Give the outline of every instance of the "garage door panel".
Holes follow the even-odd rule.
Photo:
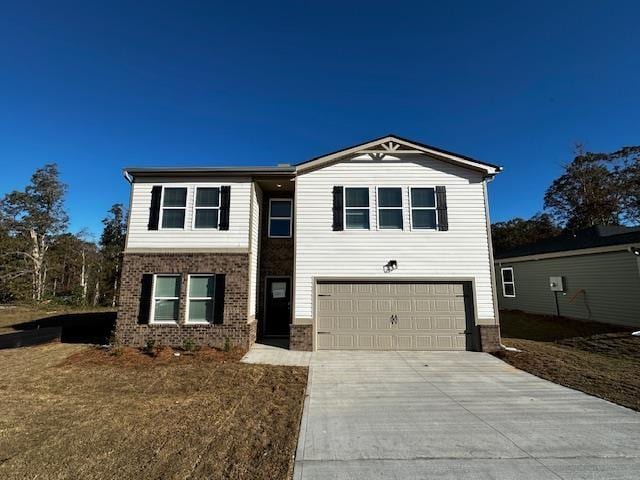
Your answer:
[[[453,284],[420,282],[378,283],[355,282],[351,283],[318,284],[319,295],[317,305],[318,349],[442,350],[464,350],[466,346],[466,335],[465,301],[462,284]]]

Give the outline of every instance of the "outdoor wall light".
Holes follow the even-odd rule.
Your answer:
[[[396,260],[389,260],[386,265],[383,266],[383,269],[384,273],[388,273],[398,268],[398,265]]]
[[[631,247],[630,246],[629,251],[636,256],[640,256],[640,248],[635,247]]]

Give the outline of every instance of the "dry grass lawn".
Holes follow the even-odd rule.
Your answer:
[[[41,479],[174,479],[283,479],[291,476],[307,373],[305,368],[240,364],[237,360],[243,352],[235,351],[225,354],[210,349],[177,357],[167,349],[154,358],[130,348],[117,357],[95,347],[54,343],[40,346],[0,351],[0,396],[3,408],[0,417],[0,478]]]
[[[496,355],[516,367],[540,377],[631,408],[640,412],[640,337],[630,336],[632,329],[625,327],[524,313],[515,311],[502,311],[500,319],[504,345],[519,348],[521,352],[500,351]]]

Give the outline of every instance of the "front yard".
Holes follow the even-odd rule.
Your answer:
[[[0,396],[3,408],[0,417],[0,478],[50,479],[77,478],[197,479],[205,478],[256,479],[283,479],[291,475],[307,374],[306,368],[242,364],[237,361],[243,351],[225,353],[206,348],[194,354],[183,352],[178,357],[168,348],[153,357],[132,349],[122,349],[117,356],[97,347],[54,343],[40,346],[0,351]]]
[[[540,377],[613,402],[640,411],[640,338],[629,335],[633,329],[611,325],[538,315],[514,311],[502,311],[500,316],[502,338],[505,345],[518,348],[523,352],[502,351],[495,355],[516,367]]]

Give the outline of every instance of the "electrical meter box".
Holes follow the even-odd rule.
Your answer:
[[[551,291],[555,291],[562,292],[564,291],[564,277],[560,276],[550,276],[549,279],[549,283]]]

